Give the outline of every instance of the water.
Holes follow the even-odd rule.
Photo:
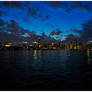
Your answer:
[[[58,50],[26,50],[24,51],[0,51],[0,90],[92,90],[92,51],[76,51]]]

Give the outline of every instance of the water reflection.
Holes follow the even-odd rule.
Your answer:
[[[87,52],[88,60],[88,64],[91,64],[92,59],[91,52],[88,48]]]
[[[91,64],[92,58],[92,51],[86,50],[88,51],[81,51],[65,50],[67,51],[61,50],[28,50],[24,51],[14,51],[0,52],[0,74],[1,72],[0,81],[1,82],[0,84],[1,88],[0,89],[17,89],[38,90],[36,89],[45,90],[50,90],[48,89],[57,90],[61,90],[86,89],[92,89],[92,62]],[[3,81],[5,84],[2,85]]]

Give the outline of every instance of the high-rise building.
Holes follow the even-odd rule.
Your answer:
[[[61,47],[61,43],[59,41],[59,47]]]
[[[73,43],[71,41],[70,45],[70,49],[73,49]]]
[[[40,38],[38,38],[38,47],[40,47]]]
[[[79,41],[77,41],[77,49],[80,49]]]
[[[77,40],[75,40],[74,43],[74,49],[77,49]]]
[[[54,46],[54,43],[52,41],[51,46]]]
[[[2,43],[0,41],[0,46],[2,46]]]

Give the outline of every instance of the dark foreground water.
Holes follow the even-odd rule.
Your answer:
[[[29,51],[0,51],[0,90],[92,90],[92,51],[74,51],[56,50],[31,50]]]

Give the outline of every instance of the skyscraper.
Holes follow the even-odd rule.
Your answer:
[[[40,48],[40,38],[38,38],[38,48]]]

